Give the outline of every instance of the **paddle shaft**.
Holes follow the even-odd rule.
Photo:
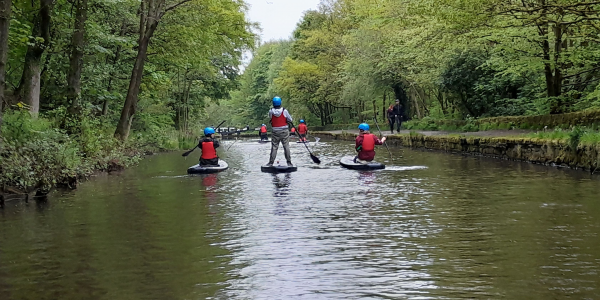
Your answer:
[[[227,151],[238,141],[237,137],[236,140],[225,150]]]
[[[302,141],[302,142],[306,148],[310,155],[313,162],[317,163],[318,164],[320,163],[320,159],[313,154],[310,150],[306,144],[306,142]],[[299,137],[299,133],[298,130],[295,125],[291,122],[290,123],[295,130]]]
[[[374,119],[376,126],[379,132],[383,139],[383,135],[381,131],[375,116]],[[386,142],[384,140],[384,144],[386,148],[387,149],[391,159],[393,160],[392,154]]]

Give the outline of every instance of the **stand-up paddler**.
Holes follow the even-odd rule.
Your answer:
[[[270,109],[269,114],[269,118],[271,122],[272,130],[272,145],[269,162],[268,162],[267,166],[272,166],[275,161],[277,155],[277,151],[280,143],[283,145],[286,159],[288,166],[292,166],[289,144],[289,139],[290,135],[288,123],[291,123],[293,120],[287,109],[282,107],[282,101],[280,97],[273,97],[273,108]]]

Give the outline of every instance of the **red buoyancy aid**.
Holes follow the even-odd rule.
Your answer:
[[[201,158],[204,159],[212,159],[217,158],[217,153],[215,148],[214,147],[214,143],[212,142],[202,142],[202,153]]]
[[[272,127],[282,127],[287,126],[287,119],[285,116],[285,110],[284,108],[280,116],[278,117],[277,117],[274,115],[272,115],[271,120]]]
[[[298,132],[301,134],[306,134],[308,130],[306,124],[301,123],[301,124],[298,125]]]
[[[266,133],[267,131],[267,127],[265,126],[261,126],[260,131],[262,133]]]
[[[365,134],[363,135],[362,150],[365,151],[373,151],[375,148],[375,139],[376,137],[372,134]]]

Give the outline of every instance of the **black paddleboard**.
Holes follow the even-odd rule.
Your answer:
[[[341,166],[349,169],[358,170],[370,170],[385,169],[385,165],[382,164],[374,161],[370,162],[367,164],[356,163],[353,161],[354,157],[352,156],[346,156],[341,159],[340,160],[340,164]]]
[[[198,164],[188,168],[187,173],[190,174],[207,174],[216,173],[224,171],[228,169],[228,165],[225,161],[221,160],[219,160],[219,166],[201,166]]]
[[[269,143],[272,141],[268,140],[258,140],[259,143]]]
[[[272,166],[261,166],[261,170],[262,172],[273,173],[289,173],[297,171],[297,166],[290,166],[292,167],[285,165],[274,165]]]

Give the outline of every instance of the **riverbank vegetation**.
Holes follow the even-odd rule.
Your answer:
[[[284,103],[297,117],[307,119],[311,125],[349,124],[373,120],[375,113],[383,123],[387,107],[399,98],[405,109],[405,119],[415,120],[414,128],[473,130],[520,127],[509,120],[482,125],[475,122],[483,118],[513,116],[545,116],[600,109],[600,73],[599,60],[600,6],[597,2],[568,0],[564,1],[444,0],[369,0],[332,0],[322,2],[319,9],[306,12],[290,40],[270,42],[258,48],[242,79],[242,87],[226,102],[227,114],[235,115],[240,124],[265,122],[264,113],[275,95],[283,96]],[[454,124],[444,120],[461,121]]]
[[[238,88],[237,78],[243,52],[252,48],[255,40],[254,24],[247,22],[245,2],[238,0],[144,0],[138,1],[54,0],[15,1],[0,0],[0,127],[0,183],[3,189],[12,188],[22,191],[43,190],[60,183],[70,184],[96,170],[113,170],[132,164],[147,150],[175,149],[192,145],[201,126],[210,125],[208,106],[230,96],[229,91]]]

